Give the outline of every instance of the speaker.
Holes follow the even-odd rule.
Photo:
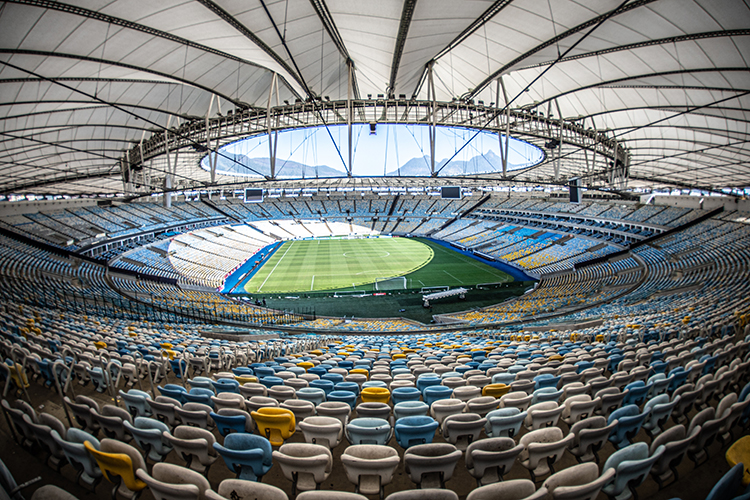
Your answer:
[[[582,192],[581,183],[579,178],[572,178],[568,180],[569,194],[569,199],[571,203],[580,203],[582,199]]]

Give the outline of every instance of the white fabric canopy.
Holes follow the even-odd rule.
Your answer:
[[[750,186],[748,135],[750,92],[750,8],[747,3],[727,0],[606,0],[584,2],[569,0],[381,0],[374,2],[343,0],[62,0],[21,0],[0,3],[0,192],[100,193],[122,191],[119,160],[125,150],[153,133],[238,107],[266,107],[274,73],[278,74],[279,102],[316,96],[347,99],[348,63],[353,66],[355,96],[384,94],[428,99],[427,72],[432,65],[437,100],[461,99],[506,104],[497,93],[496,78],[502,77],[513,108],[525,107],[558,118],[558,106],[563,118],[610,134],[631,152],[631,185],[717,188]],[[181,156],[177,178],[205,183],[208,174],[198,167],[199,154]],[[562,175],[580,175],[584,170],[580,155],[570,155],[561,166]],[[543,166],[536,174],[548,176],[551,166]],[[166,168],[165,161],[156,161],[156,168]]]

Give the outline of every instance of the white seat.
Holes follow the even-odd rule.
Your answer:
[[[593,460],[597,463],[599,463],[598,451],[607,443],[608,438],[619,422],[616,419],[608,425],[606,419],[601,416],[593,416],[573,424],[570,429],[570,433],[574,435],[574,440],[570,443],[569,450],[576,458],[578,462],[587,462]]]
[[[218,492],[208,490],[205,495],[207,500],[290,500],[284,491],[274,486],[252,481],[237,479],[225,479],[219,485]]]
[[[487,419],[473,413],[464,413],[446,416],[441,425],[442,435],[449,443],[453,444],[460,450],[464,451],[473,442],[479,439],[482,430],[487,421]]]
[[[551,427],[549,428],[539,429],[529,432],[521,437],[519,443],[523,445],[525,448],[518,457],[522,465],[529,470],[532,480],[535,481],[537,476],[542,476],[554,471],[554,464],[560,460],[570,443],[575,439],[573,433],[563,436],[562,430],[557,427]]]
[[[531,481],[523,479],[518,479],[491,484],[477,488],[470,492],[466,500],[523,500],[535,493],[536,489],[535,484]]]
[[[501,396],[499,404],[500,408],[514,407],[519,409],[521,411],[526,411],[532,402],[533,396],[521,391],[514,391]]]
[[[428,444],[416,445],[407,449],[404,456],[405,471],[409,474],[411,479],[420,489],[429,488],[445,488],[445,483],[452,478],[456,464],[463,454],[454,445],[445,443],[432,443]]]
[[[151,476],[143,469],[136,470],[136,475],[141,481],[145,482],[156,500],[203,500],[206,491],[211,489],[209,482],[204,476],[192,470],[177,465],[166,463],[158,463],[154,465]]]
[[[341,421],[335,417],[317,416],[309,416],[299,423],[299,429],[302,431],[307,443],[324,445],[331,449],[335,448],[340,442],[343,436],[343,427]]]
[[[445,399],[434,401],[430,408],[430,412],[433,418],[441,425],[444,419],[450,415],[454,415],[462,413],[468,404],[460,400],[450,398],[452,399]]]
[[[536,430],[545,427],[555,426],[564,408],[554,402],[550,401],[548,402],[543,402],[530,406],[527,412],[527,415],[524,421],[524,426],[529,430]]]
[[[572,396],[564,401],[564,408],[561,414],[561,417],[564,422],[570,426],[581,420],[593,415],[594,411],[598,406],[600,401],[598,400],[593,400],[588,394],[579,394],[581,395]]]
[[[355,487],[355,492],[370,495],[383,495],[384,486],[391,483],[395,472],[400,462],[400,458],[397,451],[389,446],[375,445],[353,445],[346,448],[341,456],[341,461],[348,479]]]
[[[468,446],[465,457],[467,470],[477,481],[477,486],[493,483],[501,481],[503,476],[510,471],[518,456],[525,447],[520,444],[516,444],[513,439],[505,437],[498,437],[494,438],[487,438],[475,441]]]
[[[279,449],[273,451],[273,460],[279,464],[284,475],[287,479],[292,481],[292,496],[296,495],[296,490],[305,491],[317,489],[320,484],[327,479],[331,472],[333,464],[333,456],[327,447],[315,444],[301,443],[288,443],[282,445]]]
[[[546,490],[547,496],[550,500],[590,500],[596,498],[604,485],[610,481],[614,477],[615,473],[614,469],[606,469],[600,476],[598,465],[590,463],[584,463],[560,471],[552,475],[544,481],[540,490]]]
[[[180,458],[186,462],[186,466],[195,471],[207,475],[211,465],[217,460],[218,455],[212,444],[217,442],[213,433],[204,429],[185,425],[176,426],[172,434],[165,432],[163,434],[164,439],[169,443]]]

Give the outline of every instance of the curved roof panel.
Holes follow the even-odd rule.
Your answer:
[[[351,96],[383,95],[506,104],[497,81],[501,77],[512,108],[523,108],[608,134],[629,150],[632,185],[716,188],[750,186],[748,151],[750,88],[750,6],[733,0],[601,0],[593,3],[570,0],[381,0],[373,3],[342,0],[62,0],[14,0],[0,3],[0,193],[38,189],[48,192],[115,192],[123,190],[119,162],[125,151],[156,133],[239,109],[265,110],[268,105],[317,97],[344,100]],[[210,179],[198,165],[201,154],[184,153],[176,160],[179,176],[202,184]],[[561,175],[588,175],[580,152],[567,150],[560,166]],[[552,160],[535,169],[534,175],[550,177]],[[428,95],[430,67],[436,95]],[[167,159],[155,159],[152,164],[167,169]]]

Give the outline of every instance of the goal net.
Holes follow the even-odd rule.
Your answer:
[[[378,291],[403,290],[407,289],[407,279],[403,276],[398,277],[388,278],[377,278],[375,282],[375,289]]]

